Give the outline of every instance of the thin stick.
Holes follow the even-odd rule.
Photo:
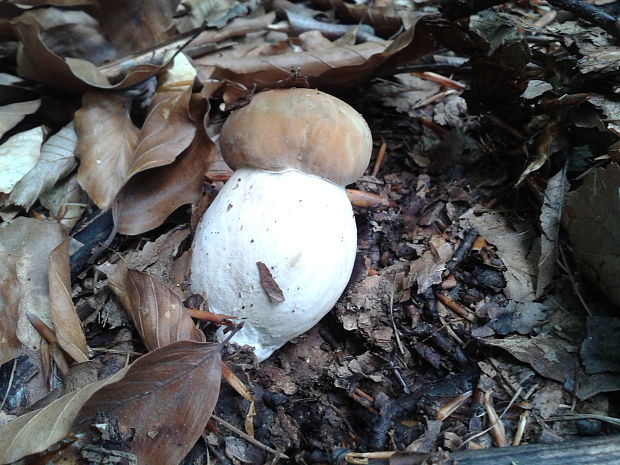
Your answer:
[[[280,458],[289,459],[288,456],[260,442],[253,438],[215,414],[212,414],[211,417],[247,441],[260,448],[280,457]]]

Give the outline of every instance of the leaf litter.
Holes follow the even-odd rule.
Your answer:
[[[64,2],[27,11],[17,4],[9,14],[18,49],[13,62],[19,76],[63,91],[56,101],[76,110],[73,137],[70,112],[52,111],[44,89],[12,78],[2,85],[7,134],[0,143],[8,169],[3,175],[1,244],[6,272],[0,297],[5,302],[1,345],[0,390],[6,415],[19,415],[2,430],[9,461],[35,452],[98,463],[104,457],[149,463],[201,463],[213,452],[222,462],[264,463],[270,455],[323,464],[339,449],[348,461],[367,458],[366,452],[424,454],[443,446],[452,451],[572,438],[587,426],[609,435],[614,429],[588,420],[557,421],[576,413],[618,416],[609,394],[620,388],[614,345],[614,241],[613,214],[618,189],[616,103],[612,89],[598,84],[596,93],[584,94],[582,84],[612,71],[615,47],[605,31],[587,26],[590,17],[567,20],[549,5],[511,6],[454,13],[447,0],[439,8],[423,2],[411,9],[389,1],[377,6],[318,1],[308,7],[300,4],[248,5],[232,1],[215,8],[208,2],[150,2],[144,11],[114,2],[104,11],[81,9],[85,2]],[[359,240],[357,264],[349,287],[331,315],[258,366],[249,348],[204,343],[227,317],[208,318],[208,296],[190,295],[187,265],[195,222],[230,174],[218,155],[217,138],[228,109],[241,106],[263,89],[308,85],[337,93],[364,114],[374,134],[376,154],[366,175],[354,187]],[[71,392],[70,373],[85,365],[95,383]],[[43,342],[26,315],[34,310],[36,325],[51,343]],[[454,24],[445,18],[469,17],[469,23]],[[205,427],[214,408],[218,426]],[[221,373],[230,384],[218,391]],[[36,402],[43,410],[25,413]],[[277,283],[268,287],[277,301]]]

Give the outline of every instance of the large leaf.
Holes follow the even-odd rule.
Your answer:
[[[132,86],[154,75],[160,70],[161,66],[145,64],[134,67],[121,82],[111,84],[108,80],[93,63],[85,60],[70,58],[63,59],[50,50],[43,42],[40,37],[41,27],[35,16],[28,12],[12,21],[13,28],[20,41],[17,58],[18,75],[43,83],[70,93],[83,93],[93,88],[106,89],[120,89]]]
[[[69,253],[69,242],[66,238],[60,245],[53,250],[49,257],[48,266],[49,289],[50,295],[50,312],[59,345],[78,363],[88,361],[88,350],[85,336],[82,327],[71,298],[71,287]]]
[[[30,312],[36,315],[47,324],[51,324],[49,309],[50,305],[47,267],[50,254],[66,237],[66,232],[63,226],[57,223],[47,222],[25,217],[18,217],[9,224],[0,228],[0,245],[15,258],[18,279],[22,284],[24,292],[19,304],[19,320],[17,334],[23,344],[33,349],[39,349],[41,338],[37,332],[27,319],[26,312]]]
[[[124,270],[120,268],[110,279],[111,288],[123,304],[127,311],[148,350],[155,350],[168,344],[183,340],[189,340],[204,342],[205,338],[203,333],[196,328],[191,318],[182,303],[180,298],[165,285],[143,272],[132,270]]]
[[[58,180],[66,176],[75,168],[77,161],[74,154],[77,142],[76,135],[72,123],[70,123],[52,136],[42,145],[40,158],[37,163],[15,186],[9,197],[8,204],[18,205],[28,209],[35,203],[41,193],[53,187]]]
[[[93,91],[84,95],[82,108],[75,113],[75,129],[78,136],[77,154],[80,158],[80,165],[78,171],[78,182],[91,198],[102,210],[110,207],[115,197],[126,181],[130,167],[132,154],[138,142],[139,131],[132,122],[129,115],[129,100],[121,95]]]
[[[336,44],[326,49],[269,56],[250,57],[235,57],[223,58],[217,54],[209,55],[194,61],[203,72],[203,76],[242,84],[248,88],[256,85],[257,89],[298,85],[297,81],[301,80],[303,85],[314,87],[351,87],[366,80],[376,72],[379,67],[401,53],[407,52],[407,59],[412,59],[434,50],[435,44],[429,31],[424,28],[414,28],[417,17],[411,27],[392,41],[378,42],[367,42],[356,45],[344,45]]]
[[[574,254],[585,276],[599,287],[614,304],[620,308],[620,287],[618,283],[618,277],[620,273],[620,166],[615,163],[611,163],[605,168],[598,168],[592,171],[585,177],[582,186],[567,195],[567,207],[569,218],[568,229]]]
[[[19,302],[23,293],[21,284],[17,276],[16,264],[13,257],[5,248],[0,245],[0,366],[15,357],[21,344],[16,333],[19,315],[18,310]]]
[[[140,358],[132,365],[122,379],[96,392],[79,413],[74,430],[84,434],[87,439],[92,437],[91,424],[98,412],[102,412],[117,420],[122,432],[126,428],[135,431],[134,439],[127,442],[125,451],[137,455],[137,462],[141,464],[176,465],[185,457],[203,431],[218,399],[221,375],[220,366],[220,344],[181,341],[163,347]]]
[[[206,133],[204,124],[200,124],[197,129],[192,143],[172,164],[139,173],[130,180],[120,193],[115,208],[115,223],[119,233],[129,235],[137,235],[153,229],[161,225],[172,212],[182,205],[197,203],[202,196],[202,189],[206,172],[215,158],[215,145]]]
[[[8,464],[28,455],[43,451],[68,435],[72,425],[78,413],[94,392],[106,385],[122,378],[127,369],[120,371],[113,376],[104,380],[90,384],[79,390],[66,395],[58,399],[44,408],[27,413],[13,420],[0,429],[0,464]]]

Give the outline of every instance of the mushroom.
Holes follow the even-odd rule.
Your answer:
[[[195,233],[191,263],[191,292],[204,295],[211,310],[240,318],[245,326],[233,337],[232,342],[253,346],[258,359],[262,361],[288,341],[310,329],[332,308],[346,287],[354,265],[357,239],[355,219],[344,187],[360,178],[369,163],[372,145],[370,130],[361,115],[343,101],[317,90],[293,88],[284,90],[272,90],[256,95],[248,105],[232,113],[222,127],[220,142],[222,156],[234,172],[200,220]]]

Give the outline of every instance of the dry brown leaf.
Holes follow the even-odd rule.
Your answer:
[[[19,303],[23,293],[21,284],[17,276],[16,264],[14,258],[5,248],[0,245],[0,365],[1,365],[17,356],[21,344],[17,336],[16,332],[19,316],[18,309]]]
[[[56,182],[70,173],[78,165],[74,154],[77,140],[72,122],[48,139],[42,146],[40,158],[37,163],[16,185],[10,195],[7,204],[23,206],[27,211],[36,201],[41,193],[53,187]]]
[[[110,284],[113,291],[122,302],[148,350],[155,350],[163,346],[182,340],[189,340],[204,342],[205,338],[203,333],[196,328],[190,316],[185,310],[180,298],[165,285],[145,273],[139,271],[118,269],[110,279]]]
[[[78,140],[77,152],[82,160],[78,171],[78,181],[97,205],[103,210],[111,207],[114,200],[127,181],[139,172],[172,163],[190,144],[197,128],[189,112],[189,106],[195,70],[184,55],[177,55],[171,68],[161,79],[148,111],[147,117],[141,129],[137,130],[131,121],[128,109],[128,100],[123,96],[92,92],[85,95],[82,109],[75,113],[75,123]]]
[[[284,302],[285,298],[283,292],[275,280],[267,265],[261,262],[257,262],[257,264],[260,282],[263,288],[269,299],[273,303],[277,303]]]
[[[193,61],[202,71],[202,78],[218,79],[244,85],[248,89],[255,85],[259,89],[277,87],[290,87],[300,80],[311,88],[328,86],[341,87],[351,87],[367,79],[383,64],[400,52],[410,48],[409,54],[415,56],[426,53],[434,48],[434,43],[429,33],[422,29],[418,32],[412,27],[392,41],[383,43],[368,42],[357,45],[334,47],[319,51],[280,54],[282,55],[243,58],[235,57],[225,58],[211,54]]]
[[[161,66],[145,64],[132,68],[122,81],[112,84],[108,80],[93,63],[85,60],[70,58],[64,59],[52,52],[42,41],[40,35],[41,27],[35,16],[28,12],[11,21],[13,28],[20,42],[17,58],[19,75],[71,93],[83,93],[93,88],[106,89],[121,89],[132,86],[154,75],[160,70]]]
[[[79,390],[63,396],[44,408],[27,413],[13,420],[0,429],[0,464],[8,464],[28,455],[43,451],[68,435],[75,418],[82,407],[91,396],[95,392],[108,384],[116,381],[124,375],[127,369],[120,371],[111,377],[95,383],[90,384]]]
[[[65,239],[60,245],[53,250],[49,257],[48,268],[50,303],[50,312],[59,346],[76,361],[80,363],[88,361],[88,350],[85,336],[82,327],[71,298],[71,284],[69,254],[69,240]]]
[[[29,322],[26,316],[26,312],[30,312],[36,315],[47,324],[51,323],[49,312],[50,301],[49,296],[47,265],[50,253],[66,238],[66,232],[63,226],[57,223],[46,222],[26,217],[19,217],[0,229],[0,244],[15,260],[18,278],[22,285],[24,293],[19,305],[19,320],[17,334],[20,341],[25,345],[35,350],[39,348],[41,339],[38,333]]]
[[[164,42],[174,34],[174,26],[173,17],[179,0],[107,0],[104,7],[100,8],[96,16],[100,23],[102,31],[113,43],[121,56],[147,49]]]
[[[191,144],[172,164],[139,173],[130,180],[120,193],[114,208],[115,222],[119,233],[127,235],[137,235],[153,229],[161,225],[172,212],[182,205],[189,204],[195,204],[200,200],[206,172],[215,158],[215,144],[211,140],[204,129],[206,121],[198,127]]]
[[[26,131],[21,132],[12,136],[0,146],[0,193],[10,193],[16,185],[35,165],[39,159],[44,135],[43,128],[39,126]]]
[[[85,434],[85,442],[92,437],[91,423],[97,413],[102,412],[117,420],[121,429],[130,428],[136,433],[134,439],[126,444],[126,452],[137,455],[137,464],[176,465],[184,458],[204,430],[218,398],[221,378],[220,365],[220,344],[180,341],[144,355],[133,364],[122,379],[101,389],[94,394],[79,413],[74,430]]]
[[[89,205],[89,200],[87,195],[80,186],[77,181],[77,175],[73,175],[64,179],[52,188],[42,193],[39,198],[40,202],[45,208],[49,210],[50,215],[66,227],[70,229],[79,221],[83,212]]]
[[[82,102],[83,107],[75,113],[75,130],[78,137],[76,152],[80,159],[80,165],[78,169],[78,182],[96,204],[103,210],[108,209],[112,204],[115,197],[127,180],[133,152],[138,143],[139,130],[133,124],[129,115],[129,99],[121,95],[94,91],[85,94]]]
[[[24,117],[37,111],[41,103],[41,99],[31,101],[21,102],[5,105],[0,108],[0,138],[10,129],[19,123]]]
[[[148,115],[139,133],[139,141],[133,153],[127,176],[127,180],[139,172],[172,163],[192,142],[196,130],[196,126],[190,115],[189,106],[192,94],[193,76],[191,80],[175,81],[164,80],[159,84],[148,111]],[[188,61],[183,55],[179,55],[175,60],[175,66],[178,61],[183,60]]]

